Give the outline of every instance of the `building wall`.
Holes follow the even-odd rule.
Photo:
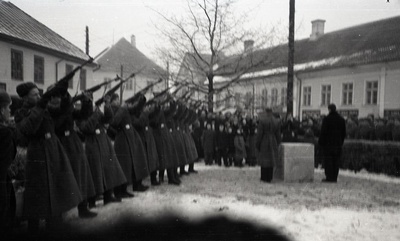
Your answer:
[[[60,79],[66,74],[65,72],[66,64],[70,64],[74,67],[78,66],[78,63],[71,62],[60,58],[25,47],[23,47],[0,41],[0,83],[6,84],[6,91],[12,95],[16,95],[16,87],[23,82],[34,82],[34,56],[36,55],[44,58],[44,84],[36,83],[39,88],[45,91],[47,87],[56,82],[56,77],[58,73],[58,79]],[[23,55],[23,81],[19,80],[11,80],[11,49],[22,51]],[[79,72],[75,74],[73,81],[73,89],[69,89],[70,94],[75,94],[77,87],[77,83],[79,79]],[[86,77],[88,82],[93,78],[92,73],[92,68],[87,66],[83,68],[86,69],[87,76]]]
[[[324,115],[328,114],[327,105],[322,105],[322,85],[331,85],[331,96],[330,103],[334,103],[339,111],[343,111],[343,113],[358,113],[358,117],[365,117],[372,114],[376,117],[383,117],[386,110],[400,113],[400,61],[388,63],[381,63],[350,67],[306,72],[306,73],[295,73],[293,96],[294,116],[299,116],[301,120],[303,112],[314,113],[318,113]],[[240,94],[242,100],[247,92],[253,93],[253,83],[254,85],[255,103],[254,112],[257,113],[266,107],[270,107],[281,112],[286,112],[286,108],[281,101],[281,89],[287,86],[287,75],[280,75],[255,79],[232,86],[229,90],[235,94]],[[366,85],[367,81],[378,81],[377,104],[367,104],[366,95]],[[343,102],[343,83],[353,83],[353,96],[351,105],[345,105]],[[304,92],[304,87],[311,87],[311,106],[306,106],[303,104]],[[271,92],[274,87],[278,90],[278,96],[277,105],[271,106]],[[268,96],[267,101],[267,105],[262,105],[260,98],[264,89],[267,90]]]
[[[311,98],[311,106],[303,106],[303,93],[301,96],[301,106],[300,111],[307,110],[318,110],[323,114],[328,114],[327,106],[321,105],[321,97],[322,85],[331,85],[331,103],[335,103],[338,110],[358,110],[360,117],[365,117],[372,114],[376,117],[383,116],[384,110],[390,108],[399,108],[400,97],[394,93],[400,91],[399,79],[400,69],[399,65],[393,64],[388,65],[383,63],[361,66],[357,66],[350,68],[343,68],[299,74],[300,79],[302,79],[302,92],[305,86],[311,86],[312,91]],[[366,85],[367,81],[378,81],[378,103],[371,105],[367,104],[366,95]],[[342,99],[344,83],[353,83],[353,101],[352,105],[344,105]]]
[[[399,110],[400,108],[400,61],[396,61],[398,62],[393,62],[386,65],[386,74],[385,93],[385,97],[384,101],[385,109],[395,109]]]

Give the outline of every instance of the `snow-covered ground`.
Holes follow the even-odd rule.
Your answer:
[[[400,240],[400,179],[381,175],[370,174],[364,172],[355,174],[349,171],[341,171],[337,184],[328,184],[319,182],[323,177],[323,170],[316,169],[314,182],[308,183],[277,183],[267,184],[259,181],[260,167],[229,168],[214,166],[206,166],[199,162],[196,167],[200,173],[182,177],[182,184],[178,186],[169,185],[165,183],[157,187],[151,187],[148,191],[141,193],[135,193],[135,197],[131,199],[123,199],[121,203],[109,204],[104,207],[100,199],[95,210],[99,215],[93,219],[78,219],[76,210],[72,210],[64,215],[64,220],[70,229],[77,233],[91,235],[113,227],[117,227],[122,224],[118,220],[131,220],[149,222],[145,225],[157,225],[157,220],[167,215],[172,216],[171,220],[164,222],[159,222],[160,227],[148,229],[155,232],[164,230],[159,233],[152,233],[152,238],[157,237],[163,241],[163,232],[171,227],[172,232],[176,232],[177,240],[185,240],[180,229],[189,228],[183,224],[180,228],[180,222],[196,223],[211,217],[225,217],[229,220],[250,223],[256,227],[272,229],[290,240],[300,241],[319,240],[335,240],[339,241],[358,240]],[[196,240],[221,240],[232,239],[232,235],[222,236],[211,238],[213,233],[202,233]],[[122,231],[146,235],[145,231],[133,228]],[[200,232],[208,232],[207,229],[194,229]],[[236,232],[229,229],[225,232]],[[143,226],[136,226],[143,230]],[[147,179],[144,184],[149,184]],[[172,236],[167,236],[166,240]]]

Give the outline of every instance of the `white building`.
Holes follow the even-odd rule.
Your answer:
[[[293,113],[301,118],[306,115],[323,115],[328,113],[327,104],[335,103],[339,112],[345,115],[355,115],[359,117],[371,115],[378,117],[400,114],[400,50],[400,16],[356,26],[324,34],[324,20],[317,20],[312,22],[313,26],[310,38],[295,41],[294,66]],[[249,113],[256,113],[269,106],[280,112],[286,112],[288,48],[287,43],[275,47],[259,50],[255,50],[249,55],[252,59],[269,58],[269,62],[261,67],[256,68],[241,76],[240,81],[235,85],[228,89],[235,97],[225,102],[225,106],[233,106],[243,108]],[[215,100],[223,99],[228,95],[227,90],[214,96]],[[231,79],[224,77],[220,82],[215,81],[215,87],[224,85]]]
[[[88,55],[62,37],[21,10],[10,2],[0,1],[0,88],[5,90],[12,95],[16,95],[16,86],[24,82],[35,82],[41,91],[46,90],[47,87],[60,79],[77,66],[89,59]],[[76,74],[74,78],[70,83],[70,93],[73,94],[82,89],[85,89],[88,81],[92,80],[92,75],[95,64],[91,64],[84,67],[81,71]]]
[[[157,81],[161,78],[163,81],[156,85],[152,89],[147,92],[147,97],[150,98],[151,92],[163,90],[166,86],[168,78],[167,72],[148,58],[136,48],[136,40],[134,34],[131,37],[131,42],[128,42],[125,38],[121,38],[116,44],[108,48],[98,55],[95,59],[99,66],[94,71],[94,81],[93,85],[115,78],[118,74],[123,79],[129,77],[132,73],[136,73],[134,77],[128,79],[123,89],[123,100],[131,97],[136,93],[148,85]],[[100,96],[103,91],[100,91],[95,94],[95,98]],[[115,82],[110,86],[114,86],[119,82]],[[119,90],[116,94],[120,94]]]

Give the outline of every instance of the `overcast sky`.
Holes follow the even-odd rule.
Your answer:
[[[154,10],[167,14],[181,15],[186,6],[186,0],[48,0],[8,0],[15,5],[83,50],[85,49],[85,26],[89,26],[90,36],[90,55],[94,56],[123,37],[130,41],[130,35],[135,34],[138,49],[151,58],[155,58],[154,52],[156,45],[162,45],[162,39],[157,38],[154,24],[159,23],[159,16]],[[322,19],[326,20],[325,27],[325,33],[356,25],[395,16],[400,16],[400,0],[362,0],[296,0],[296,40],[309,37],[311,30],[311,20]],[[288,26],[289,0],[238,0],[235,9],[239,15],[244,11],[251,11],[250,24],[256,26],[273,25]]]

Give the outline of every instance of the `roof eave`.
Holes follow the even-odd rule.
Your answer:
[[[40,45],[27,41],[7,35],[0,33],[0,41],[2,41],[7,42],[12,44],[30,48],[34,50],[36,50],[67,60],[73,62],[83,62],[87,61],[87,59],[79,58],[81,57],[74,56],[49,48]],[[98,65],[95,63],[91,63],[90,66],[93,66],[91,67]]]

